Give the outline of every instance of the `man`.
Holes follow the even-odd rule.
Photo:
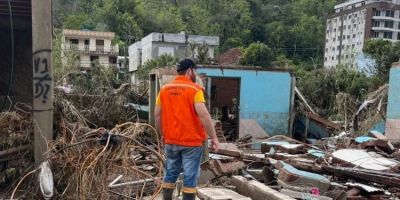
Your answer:
[[[194,61],[190,59],[184,59],[177,64],[177,69],[178,75],[176,79],[162,87],[157,97],[155,109],[155,117],[156,127],[162,134],[163,140],[165,144],[165,153],[167,158],[163,183],[163,200],[171,200],[177,179],[183,168],[183,200],[188,200],[195,199],[197,182],[199,174],[203,149],[202,144],[207,138],[205,132],[211,137],[211,148],[217,152],[219,144],[211,119],[210,115],[205,105],[205,101],[203,91],[201,87],[195,83],[196,77],[196,67]]]

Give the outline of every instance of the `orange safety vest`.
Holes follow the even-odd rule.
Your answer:
[[[203,100],[194,100],[199,91],[203,95],[202,87],[194,83],[184,75],[180,75],[170,83],[163,86],[160,91],[157,100],[157,105],[161,106],[161,121],[164,140],[166,144],[174,144],[184,146],[201,146],[206,137],[204,128],[195,110],[194,104],[198,102],[204,102],[204,97],[200,98]]]

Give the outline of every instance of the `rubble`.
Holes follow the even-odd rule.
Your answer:
[[[356,199],[398,199],[400,195],[400,151],[395,142],[387,138],[385,134],[375,130],[369,130],[360,135],[350,131],[343,131],[341,126],[311,112],[306,114],[307,118],[314,121],[329,130],[330,137],[314,140],[305,139],[300,141],[281,135],[269,136],[255,120],[239,119],[239,140],[233,141],[224,135],[222,122],[215,120],[214,124],[221,142],[220,150],[209,154],[209,161],[203,163],[199,180],[198,197],[202,199],[219,200],[227,199],[282,200],[305,199],[333,200]],[[163,171],[164,157],[158,136],[153,127],[146,123],[134,122],[125,122],[135,118],[136,112],[129,113],[125,111],[121,114],[124,103],[120,98],[117,103],[109,101],[125,91],[119,90],[110,97],[89,96],[78,94],[63,94],[66,98],[55,103],[55,140],[48,144],[50,149],[46,155],[53,174],[55,199],[142,199],[146,197],[154,199],[159,195]],[[25,172],[26,176],[11,184],[15,197],[29,199],[35,198],[28,191],[40,191],[35,170],[27,173],[27,165],[13,155],[22,155],[29,160],[31,156],[32,127],[29,112],[17,106],[15,112],[0,113],[0,132],[8,136],[1,144],[0,159],[8,168],[1,173],[3,184],[9,175]],[[369,101],[358,109],[357,113],[359,124],[354,126],[369,124],[378,120],[377,114],[369,111],[366,105],[375,105],[382,101],[387,89],[381,88],[382,92],[371,96],[377,100]],[[17,170],[14,164],[24,165],[24,170]],[[367,120],[368,116],[374,116],[373,120]],[[354,127],[364,131],[365,127]]]
[[[204,200],[226,200],[230,199],[241,200],[251,200],[251,198],[246,197],[235,192],[231,190],[222,188],[202,188],[198,190],[198,197]]]
[[[279,161],[275,166],[279,169],[279,173],[278,180],[282,182],[277,182],[285,188],[289,186],[294,186],[301,187],[306,190],[310,190],[314,187],[317,186],[320,191],[324,192],[328,191],[330,185],[330,181],[325,177],[321,175],[304,171],[300,170],[299,170],[288,164],[282,161]]]

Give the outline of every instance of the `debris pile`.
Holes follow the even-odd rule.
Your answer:
[[[211,153],[209,164],[201,170],[203,174],[213,174],[206,179],[201,181],[206,187],[199,190],[199,195],[209,199],[216,199],[207,195],[208,192],[216,195],[220,192],[232,197],[231,191],[224,192],[227,188],[235,191],[235,198],[242,199],[250,198],[254,200],[263,199],[331,199],[335,200],[350,199],[395,199],[400,197],[400,171],[399,150],[392,145],[384,136],[375,132],[368,134],[371,136],[363,136],[352,138],[345,132],[337,136],[323,139],[309,145],[285,136],[274,136],[259,142],[251,144],[251,148],[242,148],[249,145],[222,144],[220,151]],[[228,181],[220,181],[225,179],[229,177]],[[219,185],[225,189],[219,190]]]
[[[154,129],[146,124],[128,122],[123,124],[117,125],[112,130],[107,130],[103,128],[96,129],[92,129],[76,124],[62,123],[60,130],[63,130],[55,140],[49,144],[49,150],[46,154],[53,174],[55,190],[52,198],[59,199],[108,199],[133,198],[139,199],[145,196],[149,196],[156,195],[159,191],[161,181],[163,165],[165,161],[160,149],[158,137]],[[36,191],[35,195],[40,194],[36,175],[33,175],[26,180],[20,180],[23,184],[19,187],[14,188],[13,194],[19,198],[25,198],[29,199],[36,198],[30,193],[24,193],[24,191]]]
[[[6,186],[24,173],[27,168],[33,164],[33,151],[32,147],[33,137],[33,128],[30,111],[31,107],[27,104],[17,103],[14,107],[14,111],[10,112],[4,112],[0,113],[0,164],[1,168],[0,173],[0,184]]]

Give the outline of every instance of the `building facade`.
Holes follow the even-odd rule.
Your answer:
[[[63,63],[72,62],[78,67],[82,69],[89,69],[95,65],[98,64],[109,67],[117,67],[117,58],[119,50],[118,45],[113,45],[111,41],[114,37],[115,34],[112,32],[103,32],[80,30],[74,30],[64,29],[63,32],[62,44],[63,56]],[[76,54],[72,58],[68,58],[72,53]],[[72,59],[72,61],[67,60]]]
[[[365,41],[366,41],[372,38],[379,38],[391,41],[395,41],[400,40],[400,0],[351,0],[335,6],[335,13],[327,20],[326,33],[324,64],[325,67],[335,67],[338,65],[357,67],[356,62],[362,51]]]
[[[143,38],[139,41],[131,45],[128,50],[129,54],[129,72],[133,72],[132,75],[132,80],[134,83],[135,77],[134,73],[140,65],[144,65],[148,60],[157,58],[162,55],[167,54],[177,58],[182,59],[186,57],[190,57],[188,50],[189,44],[200,45],[206,44],[208,47],[208,57],[212,59],[215,57],[215,50],[219,45],[219,37],[213,36],[187,35],[183,33],[176,34],[168,33],[159,33],[153,32]],[[196,56],[198,48],[194,48],[192,53]]]

